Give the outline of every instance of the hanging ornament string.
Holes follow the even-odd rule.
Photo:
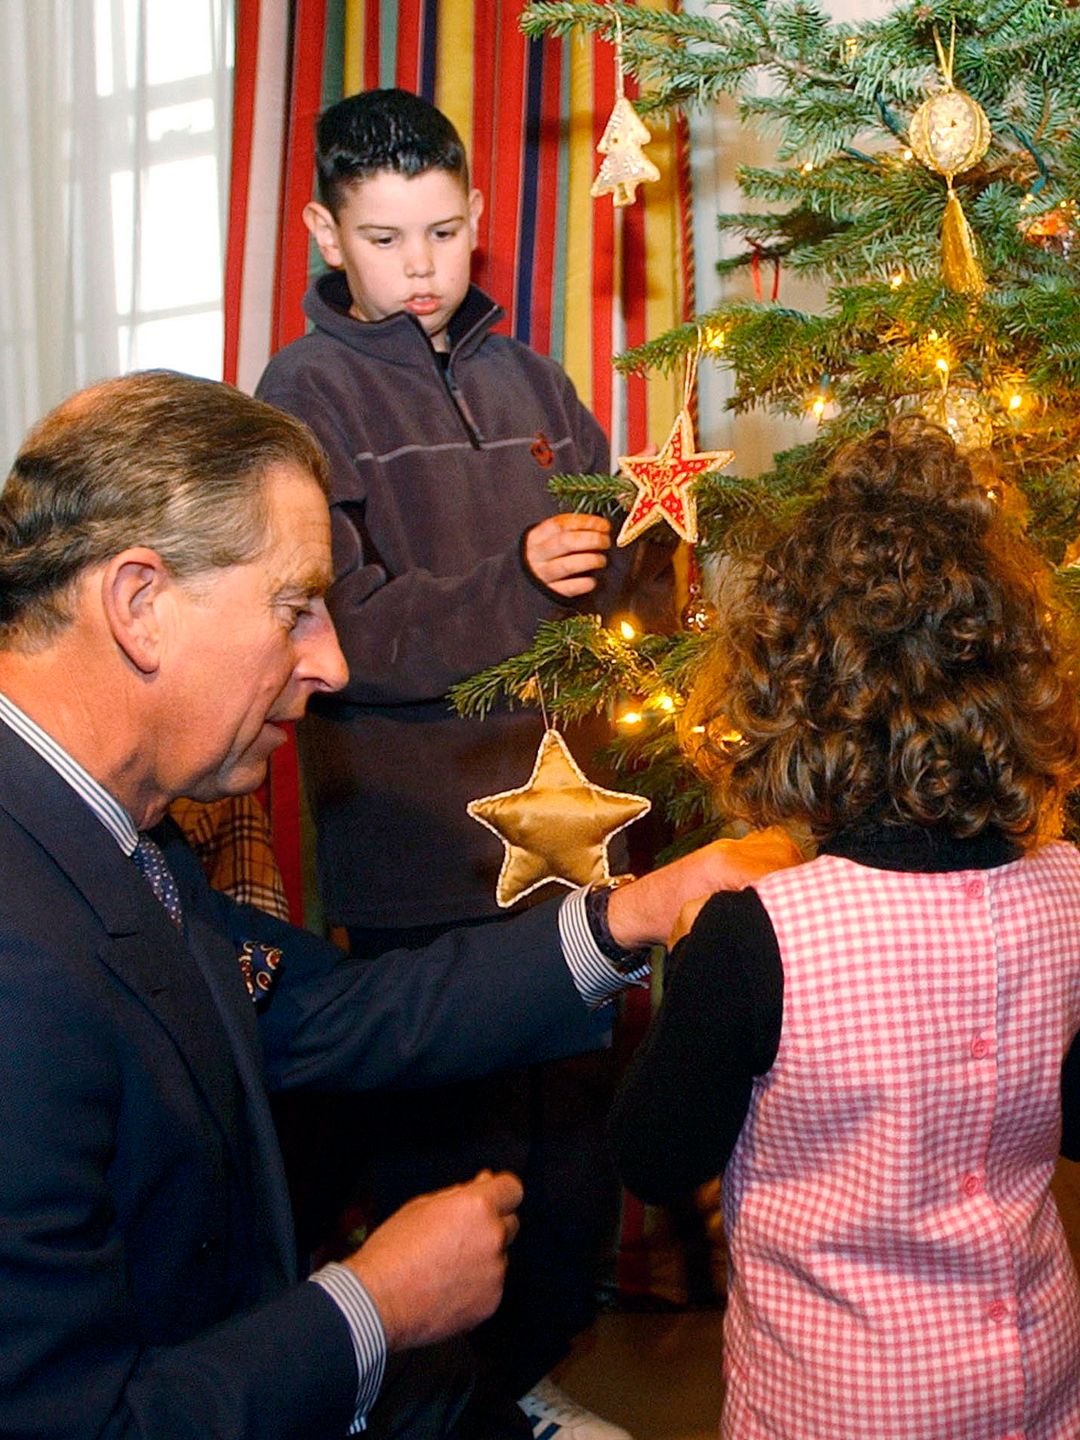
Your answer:
[[[573,887],[611,879],[608,846],[615,835],[651,809],[651,802],[645,797],[610,790],[589,782],[559,731],[550,725],[538,676],[533,678],[545,727],[530,776],[525,785],[468,802],[467,813],[499,838],[505,850],[496,888],[496,903],[505,909],[545,884],[555,882]]]
[[[704,338],[699,325],[697,331],[698,337],[695,349],[687,354],[684,367],[682,399],[682,409],[689,410],[692,406],[698,368],[704,345]]]
[[[615,207],[624,207],[635,201],[637,185],[660,179],[660,171],[644,153],[642,148],[651,138],[651,134],[626,97],[623,65],[621,17],[614,10],[614,46],[616,73],[616,101],[596,149],[604,158],[590,191],[594,199],[610,193]]]
[[[987,116],[977,101],[954,85],[955,25],[954,20],[947,57],[936,28],[934,40],[945,88],[929,98],[916,110],[909,127],[909,145],[920,162],[946,179],[947,199],[941,234],[943,279],[948,287],[958,292],[981,295],[987,287],[976,256],[974,237],[953,185],[953,178],[976,165],[989,148],[991,133]]]
[[[684,377],[682,405],[666,442],[656,455],[619,456],[620,469],[634,485],[637,492],[616,541],[618,546],[625,546],[658,521],[666,521],[682,540],[695,545],[698,537],[696,502],[692,488],[699,476],[724,468],[734,457],[734,451],[697,451],[692,412],[698,365],[704,338],[699,334],[698,346],[687,355]]]
[[[758,243],[754,243],[752,248],[751,261],[751,274],[756,302],[761,302],[763,293],[761,273],[762,247]],[[773,269],[773,278],[770,298],[773,303],[778,299],[780,280],[780,259],[775,255],[772,259]]]
[[[716,621],[716,607],[704,596],[701,580],[701,575],[696,553],[693,547],[689,547],[687,569],[687,598],[680,614],[680,621],[684,629],[700,633],[709,630]]]
[[[543,724],[545,731],[552,728],[549,719],[544,696],[543,690],[538,672],[534,672],[532,679],[532,683],[540,710]]]

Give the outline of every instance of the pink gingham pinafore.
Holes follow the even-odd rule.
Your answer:
[[[724,1213],[735,1271],[724,1335],[726,1398],[720,1435],[733,1440],[1073,1440],[1080,1438],[1080,1290],[1049,1186],[1059,1146],[1060,1062],[1080,1023],[1080,856],[1071,846],[1053,845],[1001,868],[934,874],[884,872],[831,856],[771,876],[756,886],[775,928],[784,968],[783,1027],[775,1064],[755,1085],[749,1114],[724,1176]]]

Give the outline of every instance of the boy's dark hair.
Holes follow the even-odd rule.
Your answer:
[[[1080,777],[1077,657],[1049,588],[1047,568],[1028,541],[1012,529],[945,431],[908,416],[840,452],[823,493],[731,588],[709,665],[683,716],[684,734],[704,773],[715,782],[721,812],[760,823],[800,819],[821,838],[860,822],[928,825],[965,838],[992,825],[1025,844],[1053,830],[1064,794]]]
[[[319,200],[336,216],[349,187],[384,170],[411,178],[437,168],[457,176],[468,188],[468,166],[464,146],[453,124],[432,104],[416,94],[395,87],[363,92],[343,99],[323,112],[316,125],[316,160]]]

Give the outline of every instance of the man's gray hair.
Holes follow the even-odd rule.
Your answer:
[[[106,381],[65,401],[35,426],[22,445],[0,496],[0,644],[44,641],[70,621],[73,584],[85,570],[134,545],[155,550],[179,579],[253,560],[266,540],[268,516],[264,479],[270,469],[283,465],[307,472],[327,492],[326,456],[306,425],[228,385],[166,371],[148,371]]]

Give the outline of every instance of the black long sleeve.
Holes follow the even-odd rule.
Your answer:
[[[676,946],[669,957],[663,1004],[630,1063],[613,1108],[609,1129],[618,1167],[627,1188],[648,1202],[663,1203],[723,1171],[747,1114],[754,1075],[764,1074],[775,1060],[782,1024],[783,972],[776,937],[764,907],[754,890],[716,894],[703,908],[689,935]]]
[[[1061,1154],[1069,1160],[1080,1161],[1080,1036],[1076,1036],[1066,1056],[1062,1072],[1062,1100],[1063,1120]]]

